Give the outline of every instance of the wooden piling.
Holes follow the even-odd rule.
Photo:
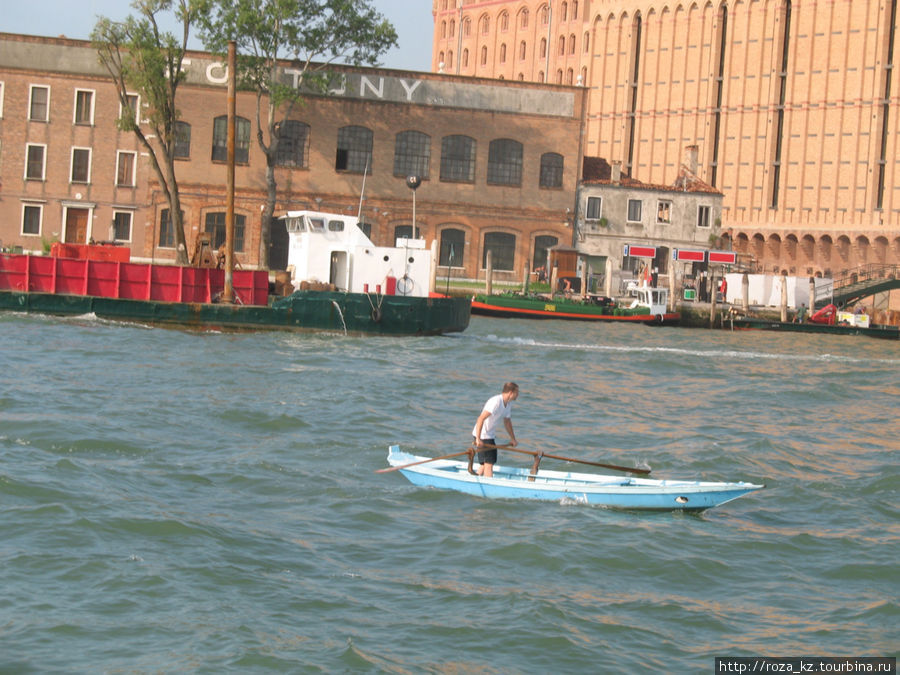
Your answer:
[[[742,300],[743,310],[745,314],[749,313],[749,274],[745,271],[742,276]]]

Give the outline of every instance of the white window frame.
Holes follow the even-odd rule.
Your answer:
[[[626,223],[642,223],[643,215],[643,200],[639,199],[635,199],[629,198],[626,205]],[[637,220],[631,219],[631,206],[632,202],[637,202],[639,205],[640,214]]]
[[[70,163],[69,180],[70,184],[84,185],[85,184],[91,184],[92,170],[92,148],[88,147],[73,146],[70,155]],[[75,152],[81,150],[88,151],[88,164],[87,179],[84,181],[74,180],[74,160]]]
[[[135,98],[136,102],[134,111],[135,113],[135,124],[139,125],[141,122],[141,104],[140,95],[134,92],[126,92],[126,96],[131,96]],[[124,107],[120,101],[119,106],[119,118],[123,117],[124,113]]]
[[[585,219],[593,221],[602,219],[603,203],[604,200],[602,196],[589,196],[586,198],[585,209]],[[593,199],[599,201],[599,207],[596,216],[592,215],[588,215],[590,212],[590,206]]]
[[[697,218],[696,222],[698,228],[707,229],[711,228],[712,214],[712,206],[705,204],[699,204],[697,210]],[[702,224],[701,214],[705,208],[706,212],[706,223]]]
[[[20,236],[41,236],[43,225],[43,214],[44,204],[39,202],[22,201],[22,206],[20,222]],[[38,228],[38,233],[28,233],[24,232],[25,217],[26,208],[33,207],[39,209]]]
[[[38,143],[27,143],[26,147],[23,178],[26,180],[45,181],[46,179],[47,151],[47,145]],[[40,147],[43,149],[41,175],[39,178],[28,176],[29,156],[29,147]]]
[[[134,230],[134,211],[130,209],[116,208],[113,211],[113,217],[111,229],[112,230],[110,239],[113,241],[117,241],[131,243]],[[129,237],[126,239],[118,239],[115,230],[115,221],[118,214],[127,214],[129,218]]]
[[[29,89],[28,112],[28,121],[49,122],[50,107],[51,101],[51,89],[49,85],[42,85],[32,84]],[[46,116],[43,119],[31,117],[33,102],[33,97],[34,91],[39,88],[47,90]]]
[[[94,115],[96,100],[96,91],[90,89],[76,88],[74,92],[73,109],[73,124],[84,126],[94,126]],[[79,122],[77,114],[78,112],[78,98],[80,93],[86,93],[90,94],[90,103],[89,118],[87,122]]]
[[[115,178],[114,178],[116,187],[135,187],[136,183],[136,164],[137,152],[126,150],[118,150],[117,153],[116,169]],[[131,155],[130,161],[131,163],[131,183],[119,183],[119,176],[121,164],[124,155]]]
[[[673,202],[670,200],[661,199],[657,201],[657,211],[656,220],[657,224],[671,224],[672,220]],[[660,214],[661,208],[664,204],[668,206],[668,220],[661,220],[659,216]]]

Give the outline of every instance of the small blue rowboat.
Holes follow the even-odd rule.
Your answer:
[[[742,482],[710,482],[679,480],[666,480],[541,470],[532,476],[529,469],[494,465],[493,477],[487,478],[469,474],[467,462],[439,459],[433,461],[401,451],[397,444],[389,447],[388,463],[393,467],[422,462],[399,470],[413,485],[455,490],[469,494],[489,498],[530,499],[581,503],[621,509],[699,511],[726,503],[765,486]]]

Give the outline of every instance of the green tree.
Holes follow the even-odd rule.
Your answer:
[[[188,259],[179,191],[175,173],[176,124],[179,116],[175,101],[177,89],[184,78],[182,66],[191,26],[196,19],[197,7],[193,0],[136,0],[131,5],[138,13],[119,23],[100,16],[91,34],[100,61],[114,81],[123,113],[117,124],[121,130],[133,131],[149,157],[151,164],[168,204],[178,264],[188,265]],[[181,28],[181,36],[161,30],[159,24],[160,16],[172,11]],[[133,93],[137,93],[144,105],[143,110],[133,111]]]
[[[270,228],[277,201],[276,166],[280,123],[287,119],[306,94],[325,94],[331,81],[330,66],[336,63],[352,65],[375,65],[380,56],[397,44],[397,35],[393,26],[365,0],[200,0],[203,6],[199,14],[200,34],[206,48],[220,54],[226,53],[228,41],[235,41],[237,49],[236,78],[240,87],[256,93],[256,139],[267,160],[266,175],[267,196],[261,225],[260,260],[268,268]],[[290,75],[285,74],[284,61],[289,61]]]

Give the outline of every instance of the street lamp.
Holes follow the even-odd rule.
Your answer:
[[[413,192],[413,207],[412,230],[412,234],[410,238],[416,238],[416,191],[422,182],[422,178],[417,175],[409,175],[406,179],[406,184]]]

